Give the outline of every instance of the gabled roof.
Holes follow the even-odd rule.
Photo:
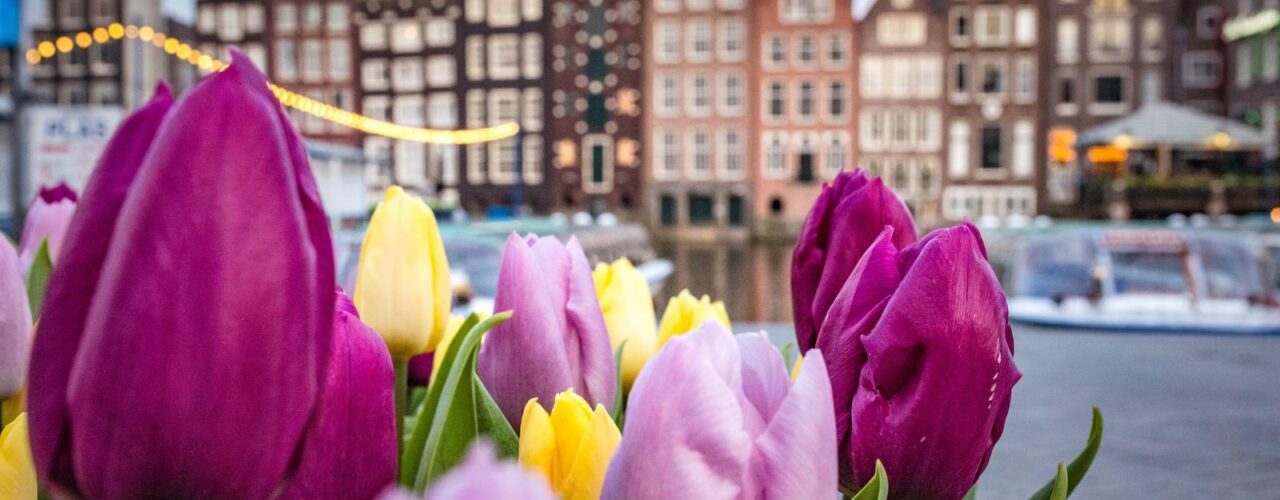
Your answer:
[[[1200,149],[1208,147],[1210,138],[1219,133],[1226,133],[1230,140],[1230,149],[1260,149],[1272,144],[1273,140],[1256,128],[1223,117],[1212,115],[1184,106],[1162,101],[1147,103],[1130,115],[1098,125],[1079,134],[1078,145],[1085,146],[1112,143],[1117,136],[1128,135],[1136,146],[1166,144],[1175,148]]]

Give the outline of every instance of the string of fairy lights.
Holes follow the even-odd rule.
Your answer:
[[[313,99],[274,84],[269,84],[272,91],[284,106],[369,134],[400,140],[442,144],[469,144],[490,142],[513,137],[519,132],[519,125],[513,122],[487,128],[450,130],[413,127],[376,119],[345,110]],[[204,72],[222,71],[228,64],[152,27],[114,23],[70,36],[60,36],[53,40],[42,41],[25,53],[26,61],[34,66],[57,55],[90,48],[95,44],[104,44],[125,39],[138,40],[164,50],[168,54],[197,67]]]

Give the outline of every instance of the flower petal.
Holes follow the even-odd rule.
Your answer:
[[[764,491],[758,498],[801,499],[833,498],[836,492],[837,476],[837,449],[831,389],[822,355],[819,350],[810,350],[796,380],[762,435],[756,440],[752,468],[754,483]]]

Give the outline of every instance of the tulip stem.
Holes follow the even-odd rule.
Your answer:
[[[396,416],[397,456],[397,463],[403,459],[405,444],[405,437],[404,433],[405,425],[405,419],[407,407],[407,392],[408,388],[407,379],[407,370],[409,359],[405,359],[393,358],[394,380],[394,395]]]

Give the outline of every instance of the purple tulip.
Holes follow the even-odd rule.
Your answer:
[[[986,257],[986,252],[978,229],[969,223],[933,232],[915,244],[899,250],[893,241],[894,228],[886,227],[857,264],[833,304],[816,342],[826,357],[832,382],[841,454],[841,485],[852,492],[874,475],[876,460],[882,460],[889,478],[891,499],[959,499],[970,489],[985,468],[1008,413],[1012,388],[1021,376],[1013,361],[1013,342],[1004,295]]]
[[[0,239],[0,270],[0,400],[9,398],[21,391],[25,384],[33,327],[24,279],[16,250],[5,238]]]
[[[76,209],[77,197],[76,192],[63,182],[53,188],[41,188],[38,195],[28,209],[20,243],[20,256],[24,278],[29,270],[42,243],[47,239],[51,261],[56,263],[64,242],[66,233]]]
[[[334,269],[332,244],[302,143],[258,70],[236,50],[230,67],[207,78],[171,109],[166,89],[121,125],[91,178],[43,303],[47,313],[34,346],[30,378],[31,440],[41,482],[61,493],[93,498],[174,497],[267,498],[295,471],[305,433],[314,425],[332,342]]]
[[[761,334],[732,335],[717,322],[708,322],[687,335],[672,338],[649,362],[636,381],[630,396],[625,432],[608,468],[601,499],[753,499],[776,498],[817,499],[836,497],[837,459],[831,389],[821,351],[810,350],[793,385],[779,351]]]
[[[798,347],[804,352],[815,346],[816,339],[831,305],[858,260],[885,226],[892,226],[896,229],[893,242],[899,249],[916,241],[916,228],[907,207],[879,178],[871,179],[860,169],[839,174],[832,185],[825,186],[806,220],[793,252],[791,277],[793,313]]]
[[[376,496],[395,480],[397,455],[393,369],[389,351],[380,336],[361,321],[351,300],[338,289],[334,322],[334,338],[330,356],[327,380],[319,409],[319,419],[307,435],[298,472],[282,498],[333,498],[368,499]]]
[[[522,468],[514,462],[498,462],[492,443],[482,440],[474,443],[463,462],[433,484],[424,496],[400,489],[389,491],[380,496],[380,500],[461,500],[486,499],[523,500],[552,500],[556,498],[545,478]]]
[[[565,244],[553,237],[519,236],[513,233],[507,241],[499,271],[499,282],[494,311],[512,311],[512,318],[489,332],[478,356],[478,374],[513,427],[518,428],[526,403],[533,398],[554,402],[555,395],[571,387],[591,405],[602,404],[611,409],[615,398],[616,378],[609,338],[594,287],[592,271],[576,237]]]

